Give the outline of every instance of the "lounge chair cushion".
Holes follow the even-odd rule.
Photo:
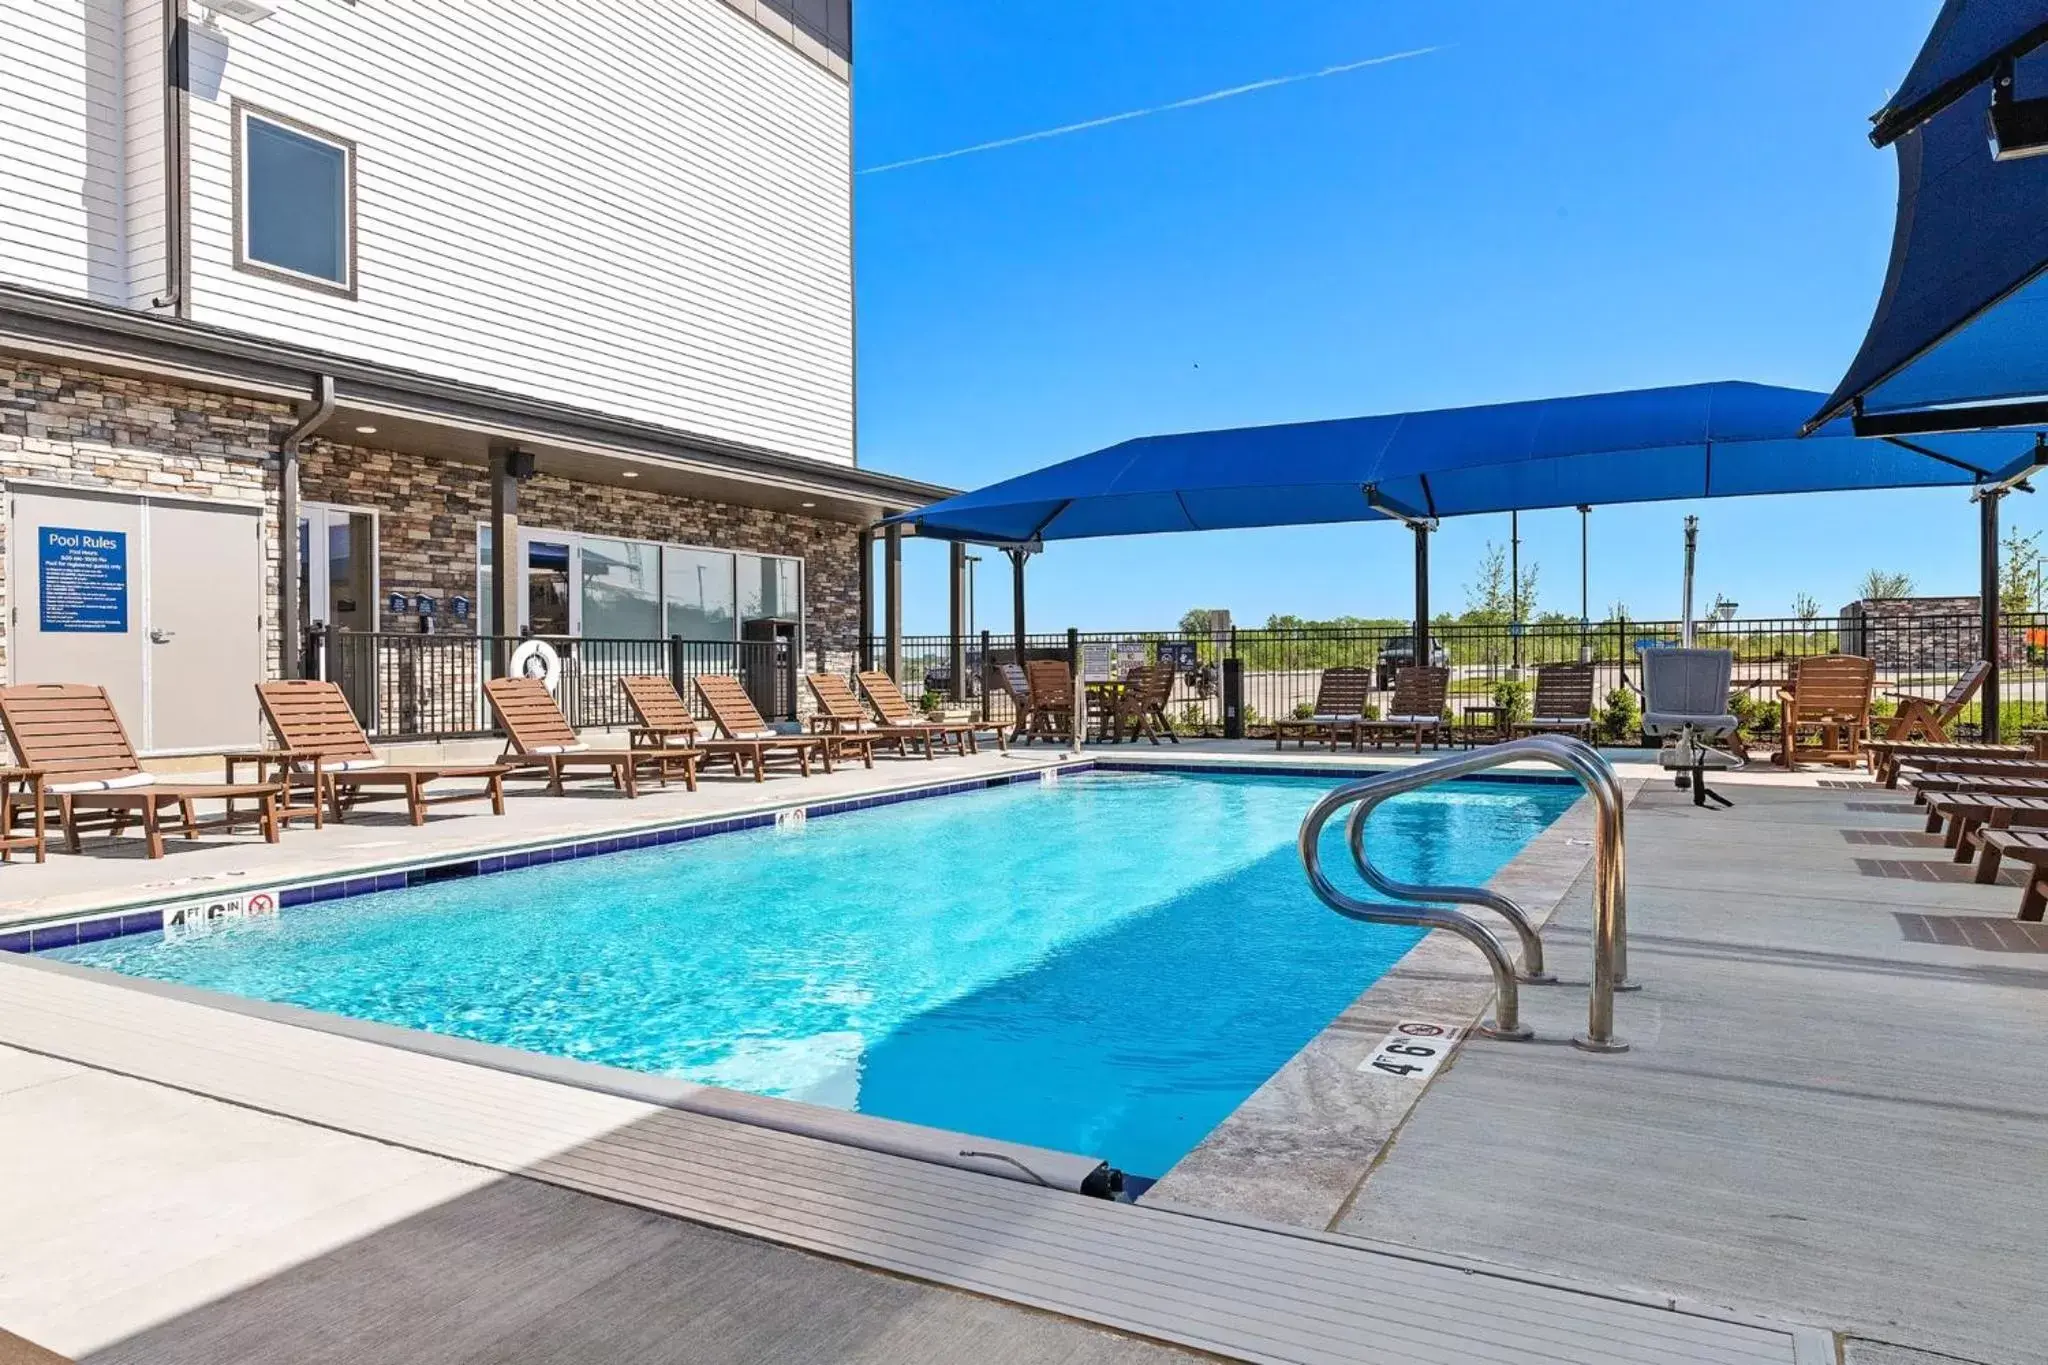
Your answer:
[[[549,745],[538,745],[527,752],[532,754],[543,756],[580,753],[588,750],[589,746],[581,741],[571,744]]]
[[[1586,716],[1534,716],[1529,723],[1549,725],[1587,725],[1591,723],[1591,718]]]
[[[782,738],[782,733],[769,727],[764,729],[737,731],[732,738],[746,740],[765,740]]]
[[[48,791],[53,794],[68,795],[103,791],[136,789],[152,785],[156,780],[155,775],[147,773],[133,773],[105,779],[89,779],[49,784]]]
[[[1308,717],[1312,722],[1323,723],[1350,722],[1362,720],[1362,715],[1347,713],[1320,713]]]
[[[336,761],[323,761],[321,765],[323,772],[334,773],[368,770],[385,767],[385,760],[373,757],[360,757]],[[312,765],[311,760],[300,760],[293,765],[303,771],[311,771]]]
[[[1387,717],[1388,722],[1403,724],[1441,724],[1441,719],[1440,715],[1422,714],[1394,714]]]

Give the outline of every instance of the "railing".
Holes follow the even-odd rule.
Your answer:
[[[1473,942],[1487,959],[1496,981],[1496,1015],[1481,1031],[1499,1039],[1526,1040],[1534,1034],[1520,1019],[1519,984],[1554,981],[1544,970],[1542,943],[1525,910],[1510,898],[1488,889],[1405,884],[1384,875],[1367,856],[1364,832],[1373,809],[1393,796],[1519,761],[1544,762],[1571,772],[1598,805],[1593,945],[1594,959],[1586,1032],[1572,1039],[1576,1047],[1595,1052],[1624,1052],[1629,1046],[1613,1032],[1613,994],[1629,988],[1626,958],[1626,875],[1622,793],[1611,769],[1595,750],[1581,741],[1557,736],[1540,736],[1507,742],[1351,782],[1326,795],[1314,806],[1301,827],[1298,847],[1308,879],[1317,897],[1343,916],[1366,921],[1448,929]],[[1345,830],[1351,856],[1366,884],[1382,894],[1418,905],[1402,906],[1364,902],[1335,887],[1322,868],[1320,840],[1328,821],[1347,805],[1354,806]],[[1485,906],[1507,919],[1522,944],[1525,972],[1517,974],[1512,955],[1491,930],[1468,914],[1428,902]]]
[[[447,739],[489,735],[494,727],[481,687],[493,673],[495,657],[524,643],[523,637],[320,630],[308,635],[304,665],[305,675],[338,682],[365,730],[376,740]],[[668,675],[688,704],[697,705],[690,679],[699,673],[738,676],[765,719],[794,720],[799,712],[799,659],[787,642],[569,637],[545,637],[561,664],[554,694],[571,724],[579,729],[624,726],[634,718],[618,680],[631,674]]]
[[[1412,660],[1411,628],[1398,621],[1320,626],[1242,627],[1217,633],[1164,630],[1034,633],[1026,638],[1026,657],[1069,658],[1072,650],[1122,666],[1171,658],[1179,673],[1167,711],[1180,733],[1248,738],[1269,734],[1273,722],[1312,707],[1323,669],[1342,665],[1371,669],[1384,706],[1395,668]],[[1778,692],[1798,660],[1841,652],[1865,655],[1875,662],[1880,716],[1893,709],[1890,691],[1939,697],[1983,654],[1981,622],[1973,612],[1889,617],[1850,613],[1839,619],[1763,618],[1696,622],[1696,643],[1733,652],[1738,711],[1750,736],[1776,733]],[[1503,689],[1532,688],[1535,668],[1548,663],[1583,662],[1594,664],[1600,740],[1607,743],[1638,743],[1639,650],[1679,643],[1680,622],[1618,619],[1580,626],[1575,622],[1439,622],[1433,633],[1432,657],[1452,669],[1448,708],[1455,719],[1466,706],[1497,704]],[[1999,638],[2001,734],[2013,735],[2024,725],[2048,723],[2048,612],[2007,615]],[[987,665],[1015,662],[1015,640],[1001,633],[980,632],[961,641],[961,699],[998,721],[1010,715],[1007,695],[987,685]],[[952,643],[947,636],[904,636],[898,682],[913,697],[928,690],[952,697]],[[1959,718],[1962,735],[1978,732],[1981,708],[1974,700]],[[864,643],[870,658],[883,667],[886,642],[877,636]]]

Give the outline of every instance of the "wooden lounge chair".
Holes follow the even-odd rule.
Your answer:
[[[1179,740],[1165,711],[1178,675],[1172,665],[1154,663],[1133,668],[1126,676],[1124,688],[1117,694],[1114,717],[1116,729],[1134,742],[1142,734],[1156,746],[1162,733],[1176,745]]]
[[[2048,830],[2010,828],[1984,831],[1980,839],[1980,850],[1974,881],[1987,885],[1996,881],[2005,858],[2029,864],[2030,872],[2016,919],[2039,923],[2048,909]]]
[[[1025,728],[1029,714],[1029,686],[1024,667],[1013,662],[990,666],[984,673],[984,686],[991,697],[999,692],[1007,697],[1012,707],[1013,717],[1010,727],[1009,740],[1017,740],[1025,737]]]
[[[894,726],[876,719],[856,695],[845,677],[837,674],[811,674],[805,679],[820,709],[809,719],[812,732],[832,737],[841,744],[861,744],[870,756],[876,747],[886,746],[900,756],[909,757],[914,748],[928,760],[936,757],[932,727],[920,725]]]
[[[1433,745],[1441,743],[1445,733],[1442,715],[1448,690],[1449,670],[1446,666],[1411,666],[1395,670],[1393,693],[1387,715],[1381,720],[1360,722],[1361,732],[1372,738],[1376,749],[1384,737],[1399,738],[1412,735],[1415,752],[1420,753],[1424,736],[1429,736]]]
[[[1073,735],[1075,687],[1072,671],[1065,661],[1056,659],[1029,660],[1025,666],[1027,684],[1026,723],[1027,739],[1043,738],[1071,741]]]
[[[1980,660],[1962,675],[1943,697],[1936,700],[1896,691],[1886,693],[1898,701],[1898,711],[1887,723],[1884,738],[1896,742],[1919,738],[1936,743],[1950,742],[1949,728],[1986,680],[1991,667],[1988,661]]]
[[[366,800],[404,799],[411,825],[425,824],[427,806],[489,799],[494,814],[503,815],[503,777],[511,768],[500,764],[394,764],[385,762],[374,750],[337,682],[316,680],[276,680],[257,684],[258,703],[286,758],[287,781],[303,778],[312,784],[315,828],[324,826],[323,805],[339,823],[349,807]],[[483,785],[429,796],[427,785],[444,779],[481,780]]]
[[[704,760],[730,760],[736,777],[745,777],[747,765],[762,751],[760,741],[719,739],[703,736],[702,728],[666,674],[627,675],[619,679],[637,722],[628,729],[629,747],[654,752],[696,753]]]
[[[1979,832],[1984,829],[2048,826],[2048,796],[2012,796],[1964,790],[1960,792],[1935,796],[1929,800],[1929,832],[1942,831],[1944,846],[1953,850],[1955,862],[1967,863],[1976,855]]]
[[[255,821],[269,843],[279,840],[282,781],[213,784],[169,781],[143,770],[104,687],[80,684],[24,684],[0,688],[0,723],[20,765],[44,773],[46,799],[55,801],[70,851],[80,850],[79,833],[89,825],[82,812],[103,812],[105,818],[90,820],[90,828],[104,824],[118,837],[132,814],[140,819],[149,858],[164,856],[161,811],[176,805],[183,834],[192,839],[203,828],[231,828],[240,823]],[[196,818],[194,803],[211,798],[225,802],[224,814],[203,823]],[[255,811],[237,811],[236,800],[255,800]],[[282,755],[262,755],[282,764]]]
[[[751,756],[755,781],[764,781],[768,756],[782,754],[795,759],[803,776],[810,776],[812,757],[819,758],[828,774],[832,769],[832,747],[823,735],[786,735],[773,729],[759,713],[737,677],[726,674],[699,674],[694,677],[694,686],[725,740],[741,742]],[[735,773],[740,772],[739,759],[735,753]]]
[[[1899,774],[1917,790],[1922,789],[1929,779],[1949,777],[1971,779],[2019,778],[2048,778],[2048,762],[2029,758],[1985,757],[1970,755],[1932,755],[1910,760],[1900,760]]]
[[[1790,771],[1801,761],[1848,765],[1861,764],[1861,745],[1869,731],[1874,665],[1870,659],[1851,655],[1831,655],[1799,660],[1789,687],[1781,690],[1781,748],[1778,761]]]
[[[1509,736],[1546,733],[1562,733],[1589,740],[1593,726],[1592,710],[1595,686],[1594,666],[1589,663],[1556,663],[1538,666],[1531,718],[1512,724]]]
[[[1879,738],[1867,742],[1865,751],[1874,777],[1888,787],[1897,787],[1902,766],[1919,766],[1928,759],[2025,759],[2037,757],[2030,746],[2014,744],[1940,743],[1928,741],[1896,741]]]
[[[547,776],[550,794],[564,795],[563,777],[579,772],[610,777],[615,789],[622,790],[629,799],[638,796],[636,773],[641,766],[651,766],[664,780],[670,763],[681,765],[689,790],[696,790],[696,760],[683,753],[651,754],[635,750],[597,750],[580,740],[541,679],[526,677],[498,677],[485,682],[485,693],[491,708],[508,741],[499,761],[515,769],[538,769]]]
[[[984,730],[992,733],[1002,750],[1007,751],[1007,739],[1001,726],[993,722],[953,721],[932,722],[919,718],[893,678],[883,671],[867,670],[856,674],[862,691],[885,723],[898,728],[922,727],[966,753],[978,753],[977,735]]]
[[[1338,666],[1324,669],[1320,675],[1312,714],[1304,719],[1284,718],[1276,720],[1273,727],[1276,748],[1283,748],[1285,739],[1294,736],[1300,749],[1310,739],[1326,743],[1334,750],[1340,740],[1348,738],[1354,750],[1362,747],[1364,710],[1372,680],[1371,669],[1360,666]]]

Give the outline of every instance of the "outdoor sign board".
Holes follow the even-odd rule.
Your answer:
[[[40,630],[47,633],[124,633],[128,632],[128,562],[125,532],[42,526],[38,550]]]

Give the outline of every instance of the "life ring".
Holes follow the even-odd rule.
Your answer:
[[[557,692],[561,673],[560,656],[547,641],[530,637],[514,648],[509,661],[509,673],[515,677],[538,678],[552,695]]]

